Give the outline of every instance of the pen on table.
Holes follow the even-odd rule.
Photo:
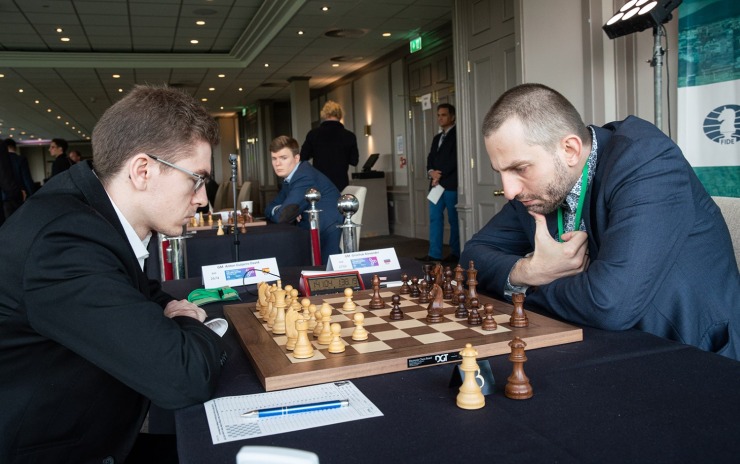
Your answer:
[[[243,413],[240,417],[249,418],[261,418],[314,411],[333,409],[345,407],[348,407],[349,402],[346,398],[345,400],[338,400],[315,403],[279,407],[254,410]]]

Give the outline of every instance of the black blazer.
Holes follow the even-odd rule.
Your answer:
[[[320,127],[310,130],[301,149],[301,161],[307,161],[313,159],[313,166],[331,180],[340,192],[349,184],[348,170],[350,165],[355,167],[358,163],[359,153],[356,138],[352,132],[344,128],[340,121],[328,120],[321,123]]]
[[[453,126],[448,132],[443,141],[441,146],[439,146],[439,140],[442,134],[441,132],[434,137],[427,159],[427,172],[430,170],[438,170],[442,172],[441,178],[439,183],[445,190],[456,191],[458,186],[457,171],[457,155],[456,132],[456,126]]]
[[[145,278],[106,192],[86,161],[53,178],[0,228],[0,263],[0,373],[0,463],[68,462],[73,463],[103,462],[108,457],[123,463],[134,442],[151,401],[165,408],[180,408],[209,400],[215,388],[225,354],[222,340],[203,324],[189,317],[166,318],[162,308],[173,298],[161,291],[159,283]]]

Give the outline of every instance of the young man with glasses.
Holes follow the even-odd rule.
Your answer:
[[[157,282],[146,279],[143,269],[152,230],[172,236],[180,233],[197,208],[208,203],[203,185],[210,174],[212,146],[218,143],[218,126],[205,109],[191,97],[174,89],[139,86],[105,112],[92,133],[93,160],[82,162],[55,177],[0,229],[0,240],[6,244],[0,255],[0,349],[0,411],[0,463],[56,462],[63,457],[70,462],[138,462],[143,437],[137,437],[151,401],[162,407],[176,409],[199,403],[211,398],[226,357],[222,340],[203,324],[206,312],[185,300],[178,301],[163,292]],[[168,457],[158,458],[159,462],[177,461],[173,440]]]

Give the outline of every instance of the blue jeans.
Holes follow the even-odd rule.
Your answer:
[[[428,255],[434,258],[443,258],[442,252],[444,229],[444,210],[447,209],[448,218],[450,226],[450,241],[451,255],[460,256],[460,248],[458,218],[457,212],[455,207],[457,202],[457,191],[453,191],[445,190],[436,205],[429,201],[430,233],[430,243]]]

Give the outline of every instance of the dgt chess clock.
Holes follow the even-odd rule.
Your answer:
[[[358,271],[354,270],[349,270],[345,271],[329,271],[325,272],[321,271],[302,273],[299,285],[299,289],[302,295],[306,296],[326,294],[341,293],[347,288],[351,288],[356,291],[365,289],[364,283]]]

